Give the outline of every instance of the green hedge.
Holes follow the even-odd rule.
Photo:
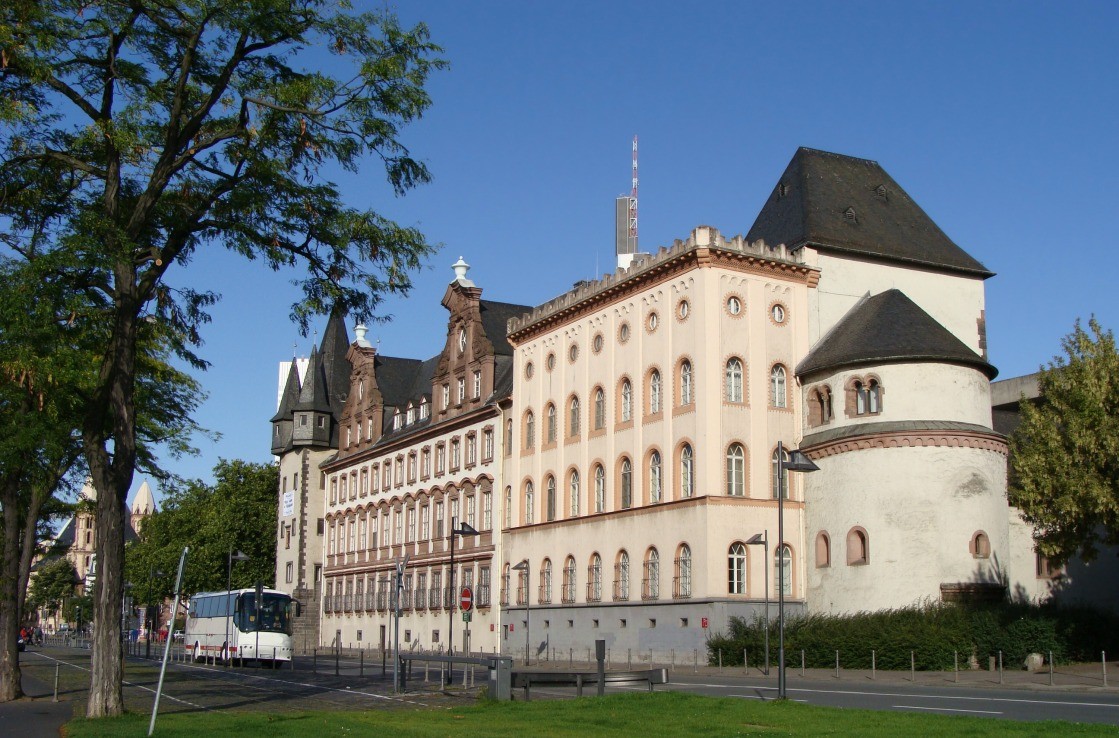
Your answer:
[[[965,605],[929,603],[899,609],[843,615],[802,614],[786,617],[785,638],[789,664],[799,664],[802,649],[808,668],[834,668],[837,649],[842,668],[870,669],[873,650],[878,669],[910,669],[910,653],[914,654],[917,670],[952,670],[956,653],[965,669],[974,654],[981,668],[987,668],[988,658],[1002,651],[1005,666],[1017,669],[1029,653],[1052,654],[1057,663],[1098,661],[1102,650],[1119,656],[1119,615],[1084,607],[1039,606],[1007,603],[996,605]],[[755,617],[752,622],[732,617],[729,633],[715,635],[708,640],[709,663],[729,665],[742,665],[744,651],[751,664],[761,665],[765,661],[763,617]],[[773,614],[769,627],[771,661],[777,663],[777,620]]]

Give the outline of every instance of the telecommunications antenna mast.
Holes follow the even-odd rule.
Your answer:
[[[629,207],[629,236],[631,243],[631,253],[636,253],[638,248],[638,138],[635,134],[633,139],[632,148],[632,186]]]

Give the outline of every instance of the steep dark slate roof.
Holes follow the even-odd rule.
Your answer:
[[[352,367],[347,358],[350,342],[347,331],[344,314],[336,308],[331,314],[321,343],[319,353],[322,366],[322,375],[325,379],[327,399],[335,421],[340,420],[349,388]]]
[[[507,339],[507,324],[509,319],[522,316],[533,308],[526,306],[485,300],[481,300],[480,304],[482,325],[487,337],[494,346],[495,354],[499,355],[512,356],[514,352]]]
[[[293,357],[277,413],[270,419],[273,423],[285,420],[292,420],[292,413],[299,401],[300,389],[297,361]]]
[[[801,449],[856,437],[866,436],[881,433],[888,433],[933,431],[966,432],[993,435],[1004,435],[982,425],[953,421],[911,421],[895,421],[859,423],[821,431],[804,436],[800,444]]]
[[[409,400],[414,398],[413,391],[417,381],[417,374],[425,362],[419,360],[378,355],[375,359],[375,370],[377,381],[385,406],[404,408]]]
[[[819,342],[797,368],[796,374],[803,377],[817,372],[858,365],[921,361],[961,364],[977,368],[991,378],[997,375],[997,370],[898,290],[892,289],[870,298],[856,306]]]
[[[327,381],[317,348],[313,347],[301,390],[298,404],[294,408],[295,410],[328,413],[333,413],[329,400]]]
[[[994,275],[946,236],[932,220],[876,162],[802,147],[796,153],[756,219],[747,236],[750,242],[760,239],[771,245],[783,243],[791,250],[808,244],[822,251],[849,253],[891,261],[968,273],[984,278]]]
[[[495,360],[495,370],[493,400],[498,401],[508,398],[512,394],[514,381],[513,362],[512,357],[498,356]]]

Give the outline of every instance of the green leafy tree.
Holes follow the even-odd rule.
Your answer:
[[[192,480],[171,488],[165,493],[163,507],[144,521],[139,540],[129,545],[126,554],[126,573],[135,597],[146,599],[150,580],[153,604],[173,595],[178,561],[183,548],[190,547],[182,590],[185,598],[196,592],[225,590],[227,584],[229,551],[241,551],[250,557],[248,561],[232,563],[232,588],[251,587],[259,580],[269,587],[275,583],[275,530],[277,515],[278,468],[273,464],[259,464],[236,460],[221,460],[214,468],[215,484]],[[162,571],[166,576],[151,578],[152,571]]]
[[[400,129],[431,105],[424,86],[430,73],[443,65],[424,25],[403,29],[390,12],[357,14],[330,0],[12,0],[0,4],[0,220],[11,225],[2,242],[18,258],[47,264],[57,283],[102,307],[87,319],[105,327],[81,424],[83,454],[98,495],[97,534],[101,572],[94,589],[95,620],[112,623],[121,609],[125,526],[121,509],[137,466],[137,347],[144,324],[162,326],[176,353],[197,368],[202,363],[192,352],[214,296],[191,289],[185,276],[169,285],[166,275],[219,245],[275,268],[300,267],[304,294],[292,313],[305,329],[309,316],[337,307],[367,319],[385,294],[407,292],[413,272],[432,248],[417,229],[399,226],[372,209],[351,208],[321,172],[330,163],[355,172],[372,156],[397,195],[429,179],[428,171],[401,142]],[[97,628],[93,642],[88,717],[122,713],[122,659],[117,628]]]
[[[45,563],[37,569],[30,585],[27,603],[30,608],[43,608],[54,611],[60,609],[65,599],[73,595],[78,579],[74,565],[68,558],[58,557]]]
[[[1038,403],[1022,401],[1021,422],[1010,437],[1011,478],[1009,500],[1035,528],[1037,550],[1059,565],[1077,554],[1090,561],[1097,555],[1099,545],[1119,544],[1119,412],[1119,358],[1113,333],[1103,329],[1093,317],[1085,331],[1078,320],[1072,333],[1061,340],[1065,356],[1057,356],[1040,372]]]

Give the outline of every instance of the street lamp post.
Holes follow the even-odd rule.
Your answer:
[[[756,534],[746,541],[746,545],[763,545],[764,549],[763,567],[765,595],[765,608],[764,612],[765,622],[764,642],[765,654],[765,676],[769,675],[770,654],[769,641],[769,584],[768,569],[769,565],[768,542],[768,529],[766,529],[763,534]]]
[[[525,663],[527,667],[529,663],[530,633],[530,592],[529,561],[527,558],[511,568],[523,573],[525,582],[526,632]]]
[[[467,523],[461,523],[456,526],[456,518],[452,517],[451,524],[450,559],[449,588],[451,599],[451,605],[449,609],[448,648],[448,656],[453,658],[453,639],[454,617],[458,602],[455,586],[455,567],[454,560],[456,535],[476,535],[480,533]],[[448,681],[450,681],[450,671],[454,670],[449,668]]]
[[[150,645],[152,629],[151,606],[152,588],[155,575],[164,576],[163,572],[158,570],[152,565],[149,572],[149,580],[147,590],[147,595],[145,601],[145,621],[146,635],[145,658],[150,660]]]
[[[777,449],[778,483],[778,555],[780,563],[778,569],[779,608],[778,699],[787,698],[786,685],[784,641],[784,619],[785,561],[787,554],[787,548],[783,535],[783,514],[785,491],[785,479],[787,471],[811,472],[820,470],[802,451],[794,449],[788,454],[789,458],[785,460],[785,453],[782,442],[779,441]]]
[[[248,561],[251,557],[238,550],[235,554],[232,546],[229,551],[227,570],[227,587],[226,610],[225,635],[225,660],[227,669],[231,663],[231,650],[229,646],[231,625],[231,620],[233,608],[231,601],[231,573],[233,561]]]

